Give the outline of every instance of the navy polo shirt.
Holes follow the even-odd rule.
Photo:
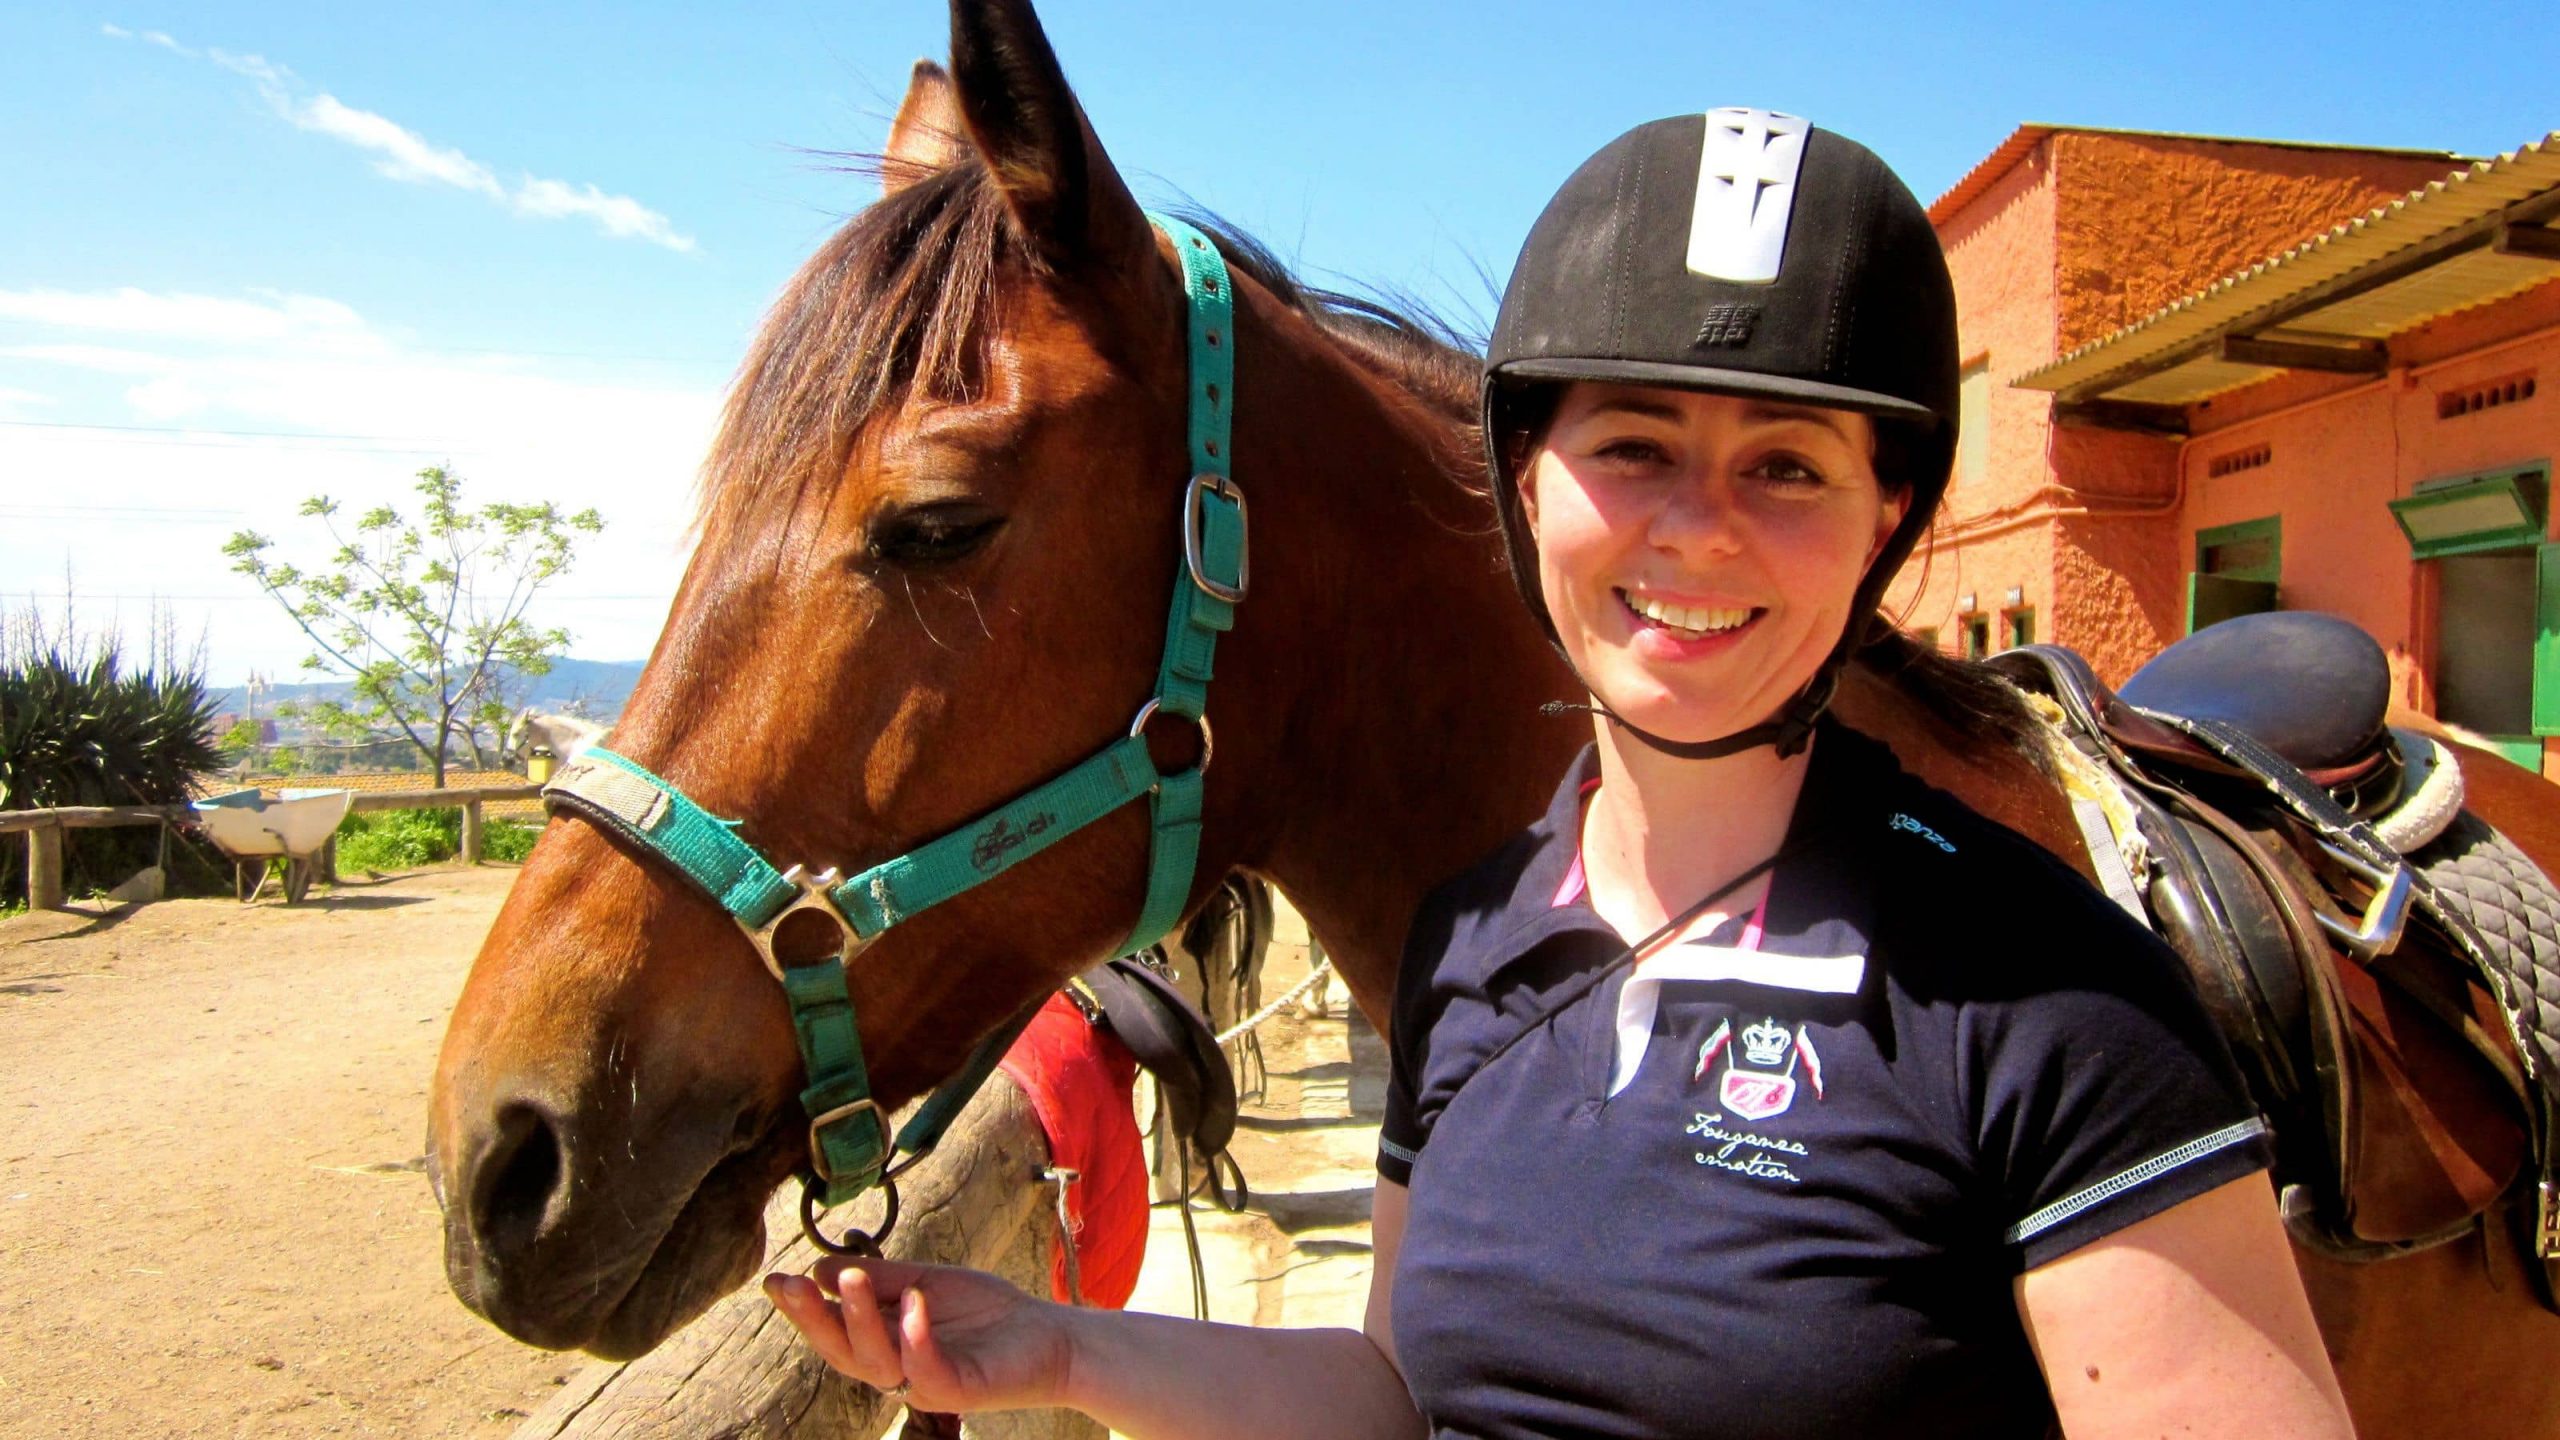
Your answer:
[[[1912,778],[1876,743],[1828,722],[1819,732],[1784,854],[1758,918],[1675,946],[1549,1012],[1560,993],[1624,948],[1576,888],[1582,798],[1597,766],[1586,750],[1541,822],[1424,903],[1398,980],[1379,1174],[1412,1190],[1394,1289],[1393,1328],[1407,1383],[1438,1437],[2046,1437],[2055,1415],[2016,1310],[2014,1279],[2029,1268],[2267,1165],[2265,1133],[2176,958],[2065,866],[2023,838]]]

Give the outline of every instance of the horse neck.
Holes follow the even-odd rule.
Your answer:
[[[1541,703],[1577,692],[1509,585],[1466,422],[1361,360],[1306,319],[1249,286],[1262,360],[1239,379],[1238,476],[1251,494],[1255,587],[1221,671],[1242,678],[1238,705],[1253,736],[1229,821],[1246,842],[1238,862],[1267,873],[1292,898],[1370,1018],[1383,1024],[1406,928],[1422,896],[1535,817],[1585,730],[1539,713]]]

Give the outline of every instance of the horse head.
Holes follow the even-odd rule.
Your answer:
[[[666,627],[613,735],[614,751],[649,769],[778,861],[854,873],[985,814],[1131,732],[1165,644],[1168,585],[1182,572],[1187,352],[1182,271],[1095,139],[1027,2],[954,3],[951,74],[920,64],[885,157],[883,199],[853,219],[789,282],[743,367],[705,476],[697,543]],[[743,1279],[763,1255],[762,1205],[808,1155],[802,1069],[783,993],[738,924],[654,856],[583,818],[556,818],[532,855],[476,960],[447,1032],[431,1099],[430,1156],[446,1218],[447,1274],[463,1301],[521,1340],[618,1356],[640,1353]],[[1142,800],[880,937],[849,969],[876,1097],[891,1107],[950,1073],[982,1035],[1126,938],[1138,917],[1151,841]],[[1143,730],[1161,773],[1198,764],[1206,730],[1175,720]],[[1192,903],[1240,857],[1220,844],[1215,775]],[[1217,714],[1256,703],[1249,680],[1216,696]],[[1242,324],[1268,295],[1237,294]]]

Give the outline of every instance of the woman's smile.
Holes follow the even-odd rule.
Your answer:
[[[1852,596],[1902,511],[1902,496],[1883,493],[1872,468],[1873,432],[1866,416],[1755,398],[1579,382],[1569,387],[1521,480],[1548,608],[1575,668],[1610,711],[1655,734],[1686,741],[1713,739],[1765,720],[1809,682],[1849,625]]]
[[[1615,592],[1634,629],[1635,643],[1647,658],[1672,663],[1709,658],[1739,645],[1768,612],[1766,607],[1728,601],[1677,598],[1643,588],[1619,587]]]

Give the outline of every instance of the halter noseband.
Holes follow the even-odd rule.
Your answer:
[[[543,800],[554,812],[580,815],[634,842],[691,882],[738,923],[785,991],[809,1081],[800,1098],[811,1120],[801,1208],[804,1230],[819,1247],[838,1254],[876,1253],[898,1218],[895,1177],[930,1151],[1031,1019],[1028,1008],[980,1042],[958,1074],[933,1093],[894,1137],[871,1089],[847,979],[852,962],[889,928],[974,887],[1145,795],[1152,816],[1148,877],[1140,917],[1117,953],[1141,950],[1172,931],[1193,886],[1212,736],[1204,713],[1218,634],[1231,628],[1248,586],[1245,497],[1229,477],[1233,365],[1232,295],[1226,265],[1210,239],[1185,221],[1150,214],[1180,256],[1187,302],[1190,478],[1181,507],[1182,573],[1177,574],[1156,686],[1125,733],[1085,761],[958,829],[848,878],[778,867],[736,833],[740,822],[718,819],[641,764],[597,745],[546,783]],[[1200,731],[1200,761],[1182,773],[1160,774],[1149,753],[1144,728],[1159,713],[1188,718]],[[813,910],[840,928],[836,954],[796,967],[776,952],[775,938],[788,917]],[[818,1209],[846,1202],[876,1185],[886,1190],[887,1209],[878,1230],[831,1241],[816,1225]]]

